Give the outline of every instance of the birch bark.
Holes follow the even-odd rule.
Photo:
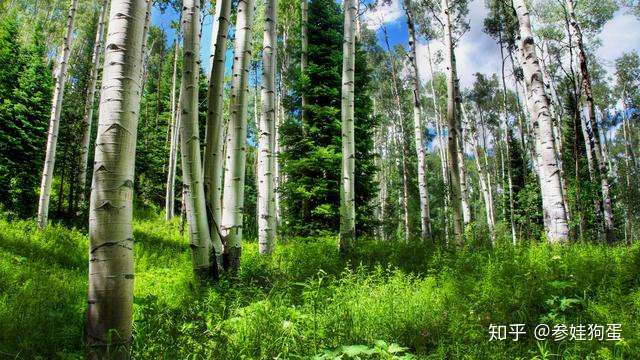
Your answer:
[[[407,21],[409,32],[409,44],[411,49],[409,57],[412,66],[413,86],[413,101],[414,133],[415,143],[418,161],[418,183],[420,203],[421,233],[421,237],[422,241],[427,241],[431,236],[431,225],[429,203],[429,193],[426,178],[426,151],[423,137],[422,116],[422,108],[420,100],[420,82],[416,49],[416,40],[413,14],[411,7],[410,0],[404,0],[404,6],[407,17]]]
[[[43,229],[47,226],[50,196],[55,164],[57,141],[66,79],[68,63],[73,37],[73,26],[76,12],[77,0],[72,0],[67,17],[67,21],[65,35],[63,41],[62,51],[59,59],[58,72],[56,76],[52,102],[45,159],[41,183],[37,219],[39,228]]]
[[[98,22],[92,55],[92,65],[90,73],[89,87],[86,96],[85,109],[82,124],[82,130],[83,136],[81,142],[81,146],[79,160],[79,166],[77,176],[77,183],[79,190],[79,194],[78,198],[81,203],[85,202],[88,161],[89,147],[91,138],[95,92],[97,84],[97,78],[104,36],[105,15],[108,11],[109,4],[109,0],[103,0],[102,4],[99,10]]]
[[[135,153],[138,117],[140,108],[143,29],[146,6],[145,0],[116,1],[112,3],[104,57],[103,84],[101,91],[98,128],[95,151],[89,221],[90,254],[89,259],[88,302],[86,332],[90,358],[126,358],[132,334],[133,287],[134,281],[132,210]]]
[[[356,236],[355,231],[355,181],[354,177],[355,167],[354,111],[354,97],[355,85],[354,81],[355,71],[355,31],[357,11],[357,0],[344,0],[344,27],[343,50],[342,85],[341,115],[342,121],[342,162],[341,201],[340,251],[344,253],[353,248]]]
[[[190,244],[193,267],[197,275],[204,277],[216,277],[220,267],[220,263],[210,257],[211,244],[210,231],[207,215],[204,190],[198,119],[198,84],[200,67],[199,54],[200,12],[200,2],[196,0],[184,0],[181,23],[183,36],[183,64],[180,97],[180,144],[182,163],[183,183],[186,193],[185,202],[190,235]]]
[[[251,57],[251,46],[250,42],[254,15],[254,0],[240,0],[238,4],[234,52],[233,75],[230,108],[231,116],[228,127],[224,181],[224,189],[222,207],[221,231],[224,246],[223,259],[225,269],[234,274],[239,267],[241,250],[244,198],[244,188],[246,157],[247,116],[249,64]]]
[[[532,119],[537,153],[540,159],[538,169],[540,176],[542,201],[546,219],[545,223],[547,239],[550,243],[567,242],[569,234],[566,211],[562,194],[561,178],[558,165],[557,155],[555,150],[551,117],[549,113],[549,101],[545,91],[530,24],[529,12],[523,0],[513,0],[520,29],[519,39],[523,62],[522,66],[528,91],[528,101]]]
[[[258,167],[257,171],[258,183],[258,232],[259,252],[263,254],[270,254],[273,250],[275,234],[275,224],[273,211],[274,193],[274,142],[276,115],[275,102],[276,85],[275,80],[276,67],[277,25],[277,0],[267,0],[265,8],[265,19],[263,43],[262,68],[262,112],[258,129],[259,134],[258,143]]]
[[[176,105],[177,64],[179,49],[179,44],[177,40],[174,40],[174,51],[173,68],[170,97],[171,107],[170,140],[170,144],[168,164],[165,203],[165,212],[166,220],[170,220],[174,217],[175,211],[175,185],[178,144],[179,138],[180,118],[176,108],[180,108],[180,104]]]
[[[449,181],[451,197],[451,205],[453,212],[453,227],[455,240],[458,245],[462,245],[463,241],[463,222],[461,190],[461,183],[458,148],[459,142],[459,123],[460,121],[457,106],[458,95],[456,89],[457,72],[456,67],[451,25],[449,2],[448,0],[442,0],[441,5],[443,13],[444,26],[445,60],[447,83],[447,112],[448,134],[448,155]]]
[[[218,0],[216,4],[216,11],[211,33],[211,43],[210,70],[208,80],[207,103],[207,111],[204,160],[204,181],[206,202],[210,217],[210,236],[218,264],[222,264],[223,245],[220,236],[220,228],[222,209],[222,183],[224,172],[223,135],[225,126],[223,117],[224,103],[223,94],[228,30],[230,25],[231,0]]]

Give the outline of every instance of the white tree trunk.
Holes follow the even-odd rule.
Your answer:
[[[222,212],[222,183],[224,172],[223,136],[225,124],[223,117],[224,103],[223,97],[224,93],[224,80],[226,60],[227,38],[230,24],[231,0],[221,0],[216,2],[216,11],[211,33],[211,44],[210,69],[208,81],[207,103],[206,142],[204,157],[204,182],[207,207],[210,215],[210,235],[219,268],[222,264],[223,243],[220,234],[220,227]]]
[[[174,39],[174,51],[173,68],[170,97],[171,107],[169,158],[167,169],[167,177],[165,203],[165,210],[166,220],[170,220],[174,217],[175,199],[175,185],[178,144],[179,139],[180,117],[177,110],[181,106],[176,104],[177,100],[176,96],[177,70],[177,64],[179,49],[179,42]]]
[[[215,277],[220,266],[218,262],[210,258],[211,241],[204,190],[198,119],[198,86],[200,66],[199,55],[200,11],[199,0],[184,0],[183,5],[182,18],[181,18],[183,38],[183,64],[180,97],[180,145],[182,161],[183,185],[186,191],[185,203],[189,225],[191,254],[193,267],[196,274],[203,277]]]
[[[301,33],[301,50],[300,69],[302,76],[305,76],[307,65],[308,67],[308,32],[307,28],[308,20],[308,0],[301,0],[301,21],[300,25]],[[305,133],[306,115],[306,109],[307,103],[305,91],[301,93],[301,110],[302,128],[303,134]]]
[[[132,334],[132,320],[134,273],[132,215],[132,209],[135,153],[141,90],[140,82],[143,33],[146,4],[144,0],[121,1],[117,0],[112,3],[106,44],[99,112],[99,119],[96,143],[89,220],[89,231],[90,245],[88,303],[86,331],[90,358],[125,358]]]
[[[243,218],[245,170],[246,158],[247,112],[248,100],[248,83],[249,63],[251,59],[251,46],[250,42],[254,15],[254,0],[240,0],[238,4],[234,53],[232,89],[230,103],[231,116],[227,135],[225,172],[224,177],[224,189],[222,205],[221,233],[223,237],[225,262],[225,266],[231,273],[235,273],[239,267],[241,249]]]
[[[561,178],[558,165],[557,155],[555,150],[551,116],[549,112],[549,101],[545,91],[530,24],[529,12],[526,7],[524,0],[513,0],[520,28],[519,41],[519,49],[522,53],[524,78],[528,89],[528,101],[532,119],[537,153],[539,157],[538,169],[540,176],[541,192],[544,211],[547,218],[545,222],[547,240],[551,243],[568,241],[569,231],[565,206],[562,191]]]
[[[515,246],[517,242],[514,214],[514,194],[511,167],[511,158],[510,143],[509,128],[507,122],[508,117],[507,96],[507,91],[505,77],[505,65],[502,34],[500,32],[500,40],[501,68],[502,92],[502,112],[500,121],[500,125],[503,136],[503,141],[505,145],[506,159],[507,164],[505,165],[507,172],[509,211],[509,215],[512,243]]]
[[[342,121],[342,165],[340,217],[340,252],[347,252],[353,247],[356,235],[355,230],[355,150],[354,127],[355,55],[355,28],[358,2],[354,0],[344,0],[344,27],[343,50],[342,85],[341,115]]]
[[[268,0],[265,5],[265,19],[263,43],[262,68],[262,111],[258,129],[258,167],[257,171],[258,185],[257,211],[259,252],[266,255],[273,251],[275,235],[274,206],[274,180],[273,173],[275,160],[274,155],[274,144],[276,113],[275,102],[276,86],[275,78],[276,72],[277,37],[277,0]]]
[[[466,168],[465,155],[464,151],[465,149],[465,142],[466,136],[464,127],[460,127],[458,132],[459,136],[459,142],[457,147],[457,151],[459,168],[460,179],[461,199],[461,206],[463,218],[463,222],[464,226],[468,225],[471,221],[471,213],[469,201],[469,193],[468,180]]]
[[[77,185],[79,189],[79,201],[83,204],[85,200],[89,147],[91,138],[95,92],[97,84],[97,79],[98,69],[100,65],[100,59],[102,51],[102,46],[104,35],[104,29],[106,13],[108,12],[109,0],[104,0],[99,10],[98,22],[92,55],[92,65],[90,73],[90,77],[88,91],[86,95],[85,107],[82,125],[83,136],[81,142],[81,146],[79,160],[79,166],[77,176]]]
[[[397,81],[397,72],[396,65],[388,40],[388,35],[385,27],[383,28],[385,41],[388,53],[391,58],[391,65],[392,93],[394,98],[395,108],[391,110],[394,118],[393,127],[393,138],[396,143],[396,147],[401,149],[402,180],[403,190],[401,199],[401,203],[403,210],[404,241],[408,242],[410,234],[408,203],[408,182],[407,153],[406,145],[404,140],[405,136],[405,131],[403,121],[403,116],[400,96],[399,93]],[[395,128],[399,126],[399,131]]]
[[[449,0],[442,0],[441,5],[443,13],[444,29],[443,33],[445,48],[445,62],[447,82],[447,98],[448,148],[449,188],[451,196],[451,204],[453,211],[453,222],[454,236],[457,244],[461,245],[463,242],[463,222],[461,188],[461,183],[458,148],[459,142],[459,124],[460,122],[457,105],[458,97],[456,84],[457,78],[457,74],[452,33],[449,4]]]
[[[489,230],[491,245],[495,245],[495,219],[493,209],[493,202],[490,181],[490,175],[487,167],[483,166],[482,162],[485,157],[485,149],[480,144],[478,140],[478,130],[474,120],[469,119],[467,115],[464,106],[462,109],[463,115],[467,120],[471,131],[472,145],[474,152],[474,159],[478,173],[481,191],[483,196],[483,201],[485,205],[485,212],[487,224]]]
[[[430,49],[430,40],[427,43],[427,48],[429,68],[431,79],[430,83],[432,96],[433,107],[437,117],[434,120],[436,131],[436,138],[438,142],[438,150],[440,158],[441,169],[441,173],[445,190],[444,203],[444,221],[445,241],[447,245],[449,242],[449,207],[450,199],[449,184],[447,170],[447,153],[445,149],[446,144],[442,129],[442,114],[440,110],[434,84],[435,78],[432,61],[432,55]]]
[[[421,237],[422,241],[427,241],[431,236],[431,225],[429,203],[429,195],[426,177],[426,151],[423,137],[422,116],[422,108],[420,98],[420,81],[416,49],[416,40],[413,15],[411,8],[410,0],[404,0],[404,6],[407,17],[407,21],[409,32],[409,44],[411,49],[409,57],[412,66],[413,84],[413,101],[414,131],[415,143],[418,161],[418,184],[420,200],[421,232]]]
[[[587,56],[585,52],[581,30],[575,14],[573,0],[566,0],[567,10],[576,40],[578,49],[578,60],[582,77],[583,101],[585,109],[586,122],[592,131],[589,134],[589,144],[595,154],[596,162],[598,167],[602,198],[602,212],[605,240],[609,242],[614,242],[614,229],[612,203],[608,175],[607,163],[603,160],[600,139],[592,90],[590,74],[588,68]]]
[[[57,142],[64,92],[66,81],[67,70],[73,35],[73,27],[77,4],[77,0],[71,0],[71,4],[68,12],[66,30],[63,42],[63,46],[59,60],[58,72],[56,76],[52,102],[45,159],[41,183],[37,219],[39,228],[43,229],[47,226],[50,195],[56,157],[56,152]]]

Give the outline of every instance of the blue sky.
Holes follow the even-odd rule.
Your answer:
[[[474,72],[480,72],[488,74],[500,72],[500,64],[499,49],[495,41],[482,32],[482,25],[486,12],[484,5],[484,0],[472,0],[469,7],[470,31],[462,38],[456,51],[459,74],[463,88],[472,84]],[[627,14],[621,10],[615,14],[614,19],[606,24],[600,36],[603,45],[597,50],[597,56],[606,69],[613,75],[613,61],[625,51],[640,50],[640,21],[635,16]],[[392,48],[397,44],[407,45],[407,36],[406,19],[401,5],[400,0],[391,0],[387,6],[381,6],[374,12],[369,12],[364,15],[363,23],[370,28],[377,31],[380,42],[382,43],[382,35],[381,26],[386,26]],[[169,45],[173,40],[175,33],[170,27],[170,22],[178,19],[178,14],[169,9],[163,14],[155,7],[152,14],[152,22],[166,30],[168,35]],[[204,21],[202,35],[201,57],[203,67],[208,71],[208,59],[212,17],[208,16]],[[426,64],[426,44],[419,41],[417,50],[419,60]],[[432,51],[442,48],[442,44],[438,41],[432,41]],[[427,80],[426,66],[422,66],[421,76],[423,80]]]

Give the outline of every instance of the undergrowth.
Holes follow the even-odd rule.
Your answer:
[[[224,278],[214,285],[204,285],[193,280],[186,237],[179,234],[177,222],[165,223],[160,216],[148,215],[134,223],[136,265],[133,357],[144,359],[528,359],[640,359],[640,246],[606,246],[580,243],[555,247],[544,244],[502,245],[494,249],[472,246],[458,250],[425,245],[360,240],[354,253],[341,259],[334,238],[294,239],[279,243],[271,259],[258,256],[256,243],[245,243],[241,268],[236,279]],[[86,305],[88,240],[83,231],[56,225],[39,232],[34,221],[10,221],[0,218],[0,357],[25,359],[42,358],[81,358],[83,354],[83,328]],[[622,324],[622,341],[536,341],[530,331],[541,322],[552,324]],[[518,341],[488,341],[490,324],[506,325],[515,323],[527,324],[528,334]]]

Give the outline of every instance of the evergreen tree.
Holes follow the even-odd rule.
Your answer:
[[[281,189],[285,203],[284,224],[283,230],[288,234],[308,235],[325,231],[336,232],[339,226],[339,204],[341,160],[340,103],[342,57],[342,10],[335,2],[328,0],[309,1],[308,46],[308,64],[304,75],[293,80],[293,93],[287,95],[286,104],[290,115],[280,129],[282,143],[286,149],[281,155],[286,180]],[[356,193],[356,228],[359,233],[371,233],[374,223],[372,200],[378,189],[374,179],[375,172],[372,135],[378,120],[372,116],[371,86],[371,74],[364,49],[361,43],[356,52],[355,103]],[[300,97],[305,94],[305,122],[301,121]],[[370,36],[366,41],[367,50],[375,48],[375,40]],[[301,75],[293,71],[294,77]],[[298,63],[290,66],[299,67]]]
[[[2,66],[0,73],[0,204],[20,216],[34,215],[37,196],[36,191],[39,181],[39,173],[33,170],[41,168],[43,159],[42,152],[45,143],[52,88],[52,78],[51,71],[46,62],[44,41],[41,26],[35,28],[29,44],[24,45],[19,42],[18,31],[20,25],[14,16],[4,16],[0,21],[0,62]]]

